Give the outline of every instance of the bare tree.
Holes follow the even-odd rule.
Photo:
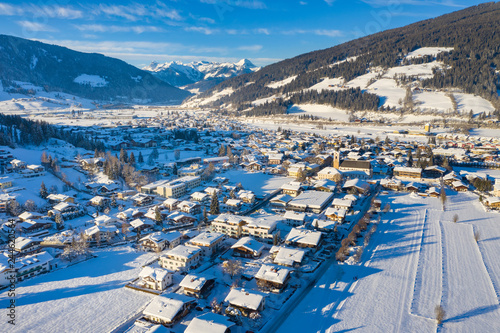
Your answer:
[[[242,261],[237,260],[233,260],[231,259],[223,262],[223,269],[225,273],[229,274],[231,277],[232,278],[241,272],[243,269],[241,262]]]
[[[458,214],[454,214],[453,218],[452,219],[453,222],[456,223],[458,222],[459,218]]]
[[[437,305],[435,308],[435,311],[436,321],[438,325],[441,325],[446,315],[446,313],[444,309],[441,305]]]

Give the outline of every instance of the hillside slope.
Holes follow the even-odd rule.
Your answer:
[[[156,78],[152,75],[120,60],[93,53],[84,53],[57,46],[6,35],[0,35],[0,77],[4,90],[14,92],[22,92],[20,86],[14,81],[27,82],[42,87],[47,91],[58,91],[94,100],[129,102],[163,102],[182,101],[190,93],[174,87]]]
[[[225,81],[208,91],[186,101],[186,105],[199,105],[225,108],[240,111],[246,110],[251,115],[286,113],[292,104],[305,103],[325,104],[349,110],[396,111],[405,112],[436,109],[457,109],[452,99],[426,105],[427,96],[431,99],[442,99],[441,95],[412,95],[413,90],[432,93],[450,89],[455,93],[469,95],[453,97],[456,103],[458,99],[481,98],[481,103],[494,103],[485,109],[499,110],[498,93],[500,86],[500,36],[497,32],[500,14],[500,3],[487,3],[399,28],[385,31],[355,40],[327,49],[308,53],[267,66],[257,72],[239,76]],[[374,105],[375,99],[372,95],[378,96],[378,105]],[[385,89],[386,94],[379,92]],[[374,84],[373,89],[367,89]]]

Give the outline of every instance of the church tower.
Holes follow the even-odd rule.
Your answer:
[[[333,167],[337,169],[339,169],[340,163],[340,153],[339,151],[335,151],[333,155]]]

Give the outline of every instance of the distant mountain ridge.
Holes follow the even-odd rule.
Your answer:
[[[42,87],[47,91],[55,91],[62,92],[93,100],[117,102],[160,102],[164,103],[179,102],[191,94],[187,91],[176,88],[148,73],[120,60],[95,53],[85,53],[58,46],[7,35],[0,35],[0,78],[4,89],[18,89],[16,81],[31,83],[36,86]]]
[[[204,91],[218,84],[223,81],[233,77],[258,71],[260,68],[255,66],[249,59],[243,59],[235,63],[220,63],[216,62],[200,61],[188,63],[183,63],[179,61],[168,62],[161,64],[155,61],[142,69],[151,73],[158,78],[174,86],[179,87],[186,86],[185,89],[197,89]]]

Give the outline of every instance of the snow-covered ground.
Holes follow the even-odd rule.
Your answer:
[[[294,80],[297,76],[297,75],[293,76],[292,76],[283,80],[274,82],[267,85],[266,85],[267,87],[275,89],[283,86],[288,84]]]
[[[125,284],[137,277],[142,266],[155,255],[151,253],[144,254],[127,247],[118,247],[94,252],[98,257],[73,266],[35,277],[17,285],[16,314],[17,318],[15,326],[9,328],[8,332],[107,332],[111,330],[122,322],[136,313],[151,300],[154,295],[124,288]],[[10,299],[4,291],[0,296],[1,307],[5,309]],[[5,322],[2,327],[6,329]]]
[[[278,332],[289,332],[295,330],[314,332],[346,332],[355,330],[361,332],[436,332],[434,306],[441,304],[447,313],[440,332],[497,332],[500,319],[500,264],[496,258],[500,250],[500,229],[498,225],[499,214],[486,212],[474,194],[448,191],[447,209],[443,212],[438,198],[425,198],[408,194],[394,194],[379,197],[391,205],[391,212],[383,216],[378,228],[363,256],[362,265],[332,265],[325,274],[282,325]],[[474,231],[479,231],[481,236],[478,244],[474,239]],[[456,213],[459,217],[458,223],[453,223],[452,218]]]
[[[443,52],[448,52],[454,49],[452,48],[454,47],[422,47],[408,53],[406,57],[408,59],[415,58],[427,55],[435,56],[440,53]]]
[[[272,192],[281,187],[281,185],[288,183],[295,179],[286,177],[274,175],[270,175],[259,172],[251,172],[243,170],[231,170],[221,174],[221,176],[229,178],[233,182],[237,183],[240,182],[245,190],[249,190],[253,191],[257,195],[265,195]]]
[[[309,104],[298,104],[294,105],[288,109],[288,114],[295,115],[299,115],[304,114],[311,115],[315,116],[334,120],[342,122],[349,122],[349,117],[348,113],[344,110],[338,109],[327,105]]]

